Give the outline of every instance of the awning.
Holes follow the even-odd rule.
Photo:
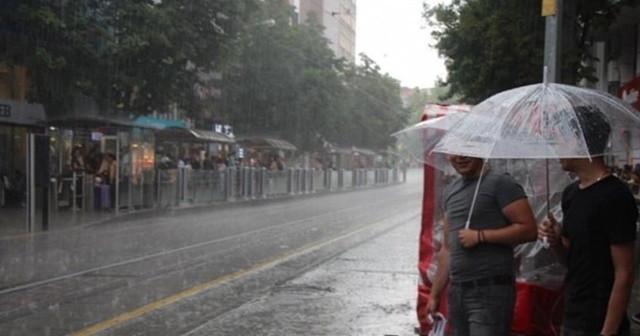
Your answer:
[[[50,118],[47,120],[49,125],[63,127],[89,127],[112,126],[137,127],[148,128],[137,124],[133,121],[123,117],[109,116],[83,115],[69,115],[67,116],[62,116]]]
[[[202,130],[188,130],[197,138],[206,141],[210,142],[227,143],[235,143],[235,140],[224,134],[212,131]]]
[[[237,140],[237,142],[245,146],[254,148],[259,149],[272,149],[289,150],[293,151],[297,150],[297,147],[285,140],[275,138],[265,137],[242,137]]]
[[[185,122],[180,120],[176,120],[164,119],[146,116],[138,116],[134,121],[135,123],[144,127],[152,128],[157,129],[164,129],[169,127],[186,128]]]
[[[350,148],[336,147],[332,147],[326,151],[329,153],[335,154],[339,154],[348,155],[352,153],[352,152]]]
[[[156,132],[156,139],[163,141],[176,141],[199,142],[203,142],[224,143],[228,144],[235,143],[235,140],[224,134],[205,130],[197,130],[173,127],[167,127]]]
[[[22,125],[28,125],[32,126],[37,125],[44,125],[46,120],[44,108],[42,104],[35,104],[13,100],[4,100],[0,99],[0,123],[8,123]]]
[[[349,155],[350,154],[366,155],[373,156],[378,155],[377,153],[371,150],[362,148],[358,148],[354,146],[353,146],[349,148],[339,147],[333,147],[327,150],[328,153],[337,154]]]
[[[68,110],[61,114],[47,119],[48,125],[63,127],[90,127],[113,126],[148,128],[152,127],[137,124],[126,115],[119,113],[101,111],[93,98],[85,96],[75,96],[73,102],[73,106]]]
[[[368,149],[360,148],[353,147],[353,152],[356,153],[363,155],[376,156],[377,154],[377,153],[373,151]]]

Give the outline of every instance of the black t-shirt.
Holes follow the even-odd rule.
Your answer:
[[[611,245],[633,243],[636,238],[636,221],[638,217],[638,210],[633,196],[626,185],[613,176],[609,176],[584,189],[578,188],[579,181],[571,184],[564,190],[562,202],[564,236],[570,240],[570,246],[567,255],[568,268],[565,280],[565,311],[563,325],[571,329],[587,332],[600,333],[606,315],[608,303],[614,280],[614,271],[611,253]],[[629,328],[629,321],[624,319],[620,332]]]

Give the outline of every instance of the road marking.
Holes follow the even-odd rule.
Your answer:
[[[279,263],[300,253],[315,250],[361,232],[365,230],[370,229],[370,225],[366,225],[342,235],[326,241],[310,245],[285,253],[252,266],[198,285],[186,290],[155,302],[151,303],[115,317],[78,331],[71,334],[71,336],[84,336],[93,335],[100,332],[114,327],[120,324],[164,307],[190,296],[198,294],[223,283],[237,279],[243,276],[275,264]]]

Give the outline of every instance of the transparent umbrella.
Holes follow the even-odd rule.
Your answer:
[[[466,119],[468,113],[453,113],[444,116],[417,123],[393,134],[412,158],[418,161],[435,167],[449,174],[455,174],[445,156],[432,150],[450,130],[455,130],[458,123]],[[571,180],[570,176],[561,170],[558,161],[550,162],[551,168],[547,172],[547,161],[538,159],[487,159],[486,163],[497,170],[511,174],[523,187],[529,197],[547,196],[547,194],[561,191]],[[489,123],[491,119],[474,117],[475,120]],[[547,185],[546,180],[552,182]]]
[[[478,157],[486,159],[507,159],[512,158],[535,159],[546,159],[547,165],[546,183],[547,197],[546,206],[549,211],[550,171],[548,164],[554,163],[548,159],[573,158],[591,158],[593,153],[598,155],[609,154],[620,154],[629,158],[633,150],[640,149],[640,116],[634,108],[621,100],[607,93],[590,89],[554,83],[543,83],[516,88],[496,94],[475,106],[435,143],[428,157],[434,157],[436,153]],[[597,144],[606,144],[606,148],[597,148]]]
[[[591,158],[589,146],[597,140],[604,138],[609,140],[605,153],[630,155],[631,151],[640,148],[640,116],[634,108],[621,100],[607,93],[590,89],[554,83],[546,83],[520,87],[499,93],[476,105],[443,136],[433,147],[432,152],[487,158],[526,158],[530,159],[551,158]],[[603,118],[610,127],[610,131],[599,126]],[[583,127],[589,127],[588,133]],[[585,138],[585,133],[591,136]]]

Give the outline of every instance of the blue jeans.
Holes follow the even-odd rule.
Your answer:
[[[448,316],[448,322],[452,332],[450,336],[508,336],[510,331],[510,327],[512,320],[515,301],[515,284],[502,285],[480,286],[472,288],[464,288],[453,283],[449,289],[447,298]]]

